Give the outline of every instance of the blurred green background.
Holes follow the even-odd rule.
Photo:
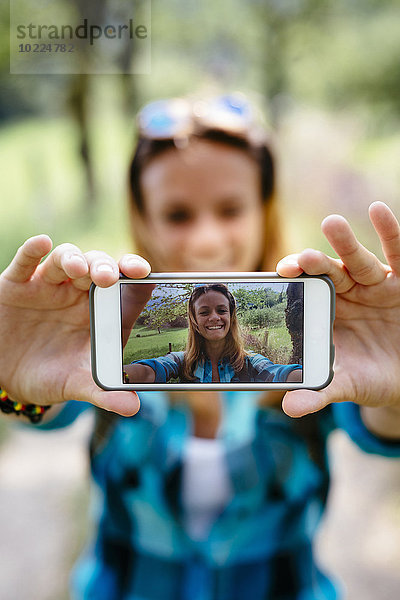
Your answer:
[[[358,234],[373,250],[378,248],[366,215],[366,206],[375,199],[385,200],[397,211],[399,207],[400,103],[400,38],[398,34],[399,8],[396,0],[285,0],[213,1],[173,0],[168,3],[152,1],[152,75],[55,75],[51,76],[9,75],[8,6],[1,4],[0,57],[1,68],[0,127],[1,210],[0,263],[3,268],[26,237],[41,232],[49,233],[57,244],[69,240],[87,249],[97,247],[116,255],[132,247],[126,220],[127,168],[135,139],[134,116],[137,108],[151,99],[201,90],[240,90],[251,93],[263,109],[276,134],[280,191],[286,214],[289,249],[295,251],[306,245],[328,249],[319,231],[319,221],[330,212],[340,212],[350,218]],[[75,10],[80,1],[65,2],[65,10]],[[112,0],[98,0],[97,5],[105,10]]]

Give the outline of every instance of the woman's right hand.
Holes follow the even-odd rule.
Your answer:
[[[118,280],[120,271],[129,278],[144,278],[150,271],[150,265],[139,256],[130,254],[124,256],[118,263],[104,252],[93,251],[83,254],[79,248],[71,244],[62,244],[51,252],[52,242],[48,236],[40,235],[29,239],[22,245],[11,263],[0,276],[0,385],[14,401],[47,405],[59,404],[70,399],[86,401],[105,409],[127,416],[135,414],[139,408],[139,401],[135,392],[121,391],[105,391],[96,386],[91,376],[88,290],[92,282],[101,287],[108,287]]]

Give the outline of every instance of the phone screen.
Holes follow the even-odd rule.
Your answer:
[[[140,383],[271,383],[291,381],[303,382],[304,322],[304,282],[236,282],[225,281],[208,283],[166,282],[153,284],[143,283],[121,283],[121,338],[123,362],[123,380],[125,384]]]

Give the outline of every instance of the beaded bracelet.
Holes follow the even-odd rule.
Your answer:
[[[23,404],[19,402],[12,401],[8,396],[7,392],[0,387],[0,409],[3,413],[8,414],[14,414],[18,416],[22,414],[28,418],[32,423],[39,423],[42,419],[44,414],[50,407],[50,405],[44,406],[37,405],[33,404]]]

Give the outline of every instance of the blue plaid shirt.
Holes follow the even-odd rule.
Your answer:
[[[302,368],[301,364],[291,364],[287,365],[275,364],[261,354],[252,353],[245,357],[244,368],[236,374],[227,357],[220,360],[218,364],[218,369],[220,381],[224,383],[255,382],[285,382],[290,372]],[[172,378],[178,378],[183,383],[182,370],[184,359],[184,351],[179,352],[172,352],[164,356],[157,357],[157,358],[134,361],[134,363],[144,364],[149,366],[155,371],[155,383],[163,383],[168,381]],[[212,366],[211,362],[208,358],[199,361],[193,374],[195,382],[202,383],[208,383],[212,382]]]
[[[234,495],[214,523],[206,540],[192,540],[184,528],[181,488],[185,444],[192,427],[190,412],[184,404],[169,408],[166,393],[147,392],[140,394],[141,410],[133,418],[124,418],[96,409],[101,424],[110,419],[107,435],[92,447],[91,462],[94,481],[93,509],[97,525],[94,537],[80,561],[72,579],[72,599],[80,600],[332,600],[340,597],[334,584],[317,566],[313,557],[312,542],[325,505],[329,479],[326,457],[326,437],[336,425],[342,426],[365,451],[400,457],[400,443],[386,443],[371,435],[361,421],[358,407],[350,403],[338,404],[302,419],[291,419],[278,409],[258,409],[258,393],[235,391],[223,393],[223,419],[218,435],[224,444],[227,467]],[[66,426],[86,405],[73,401],[49,424],[40,426],[45,429]]]

